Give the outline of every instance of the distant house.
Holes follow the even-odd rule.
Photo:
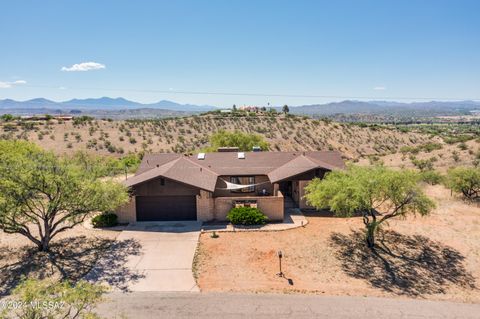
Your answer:
[[[73,119],[73,116],[69,115],[34,115],[32,116],[21,116],[20,119],[26,121],[39,121],[52,120],[52,119],[56,120],[65,121],[69,121]]]
[[[344,163],[339,152],[333,151],[289,152],[238,152],[233,149],[223,149],[219,152],[185,155],[168,153],[145,155],[136,175],[126,180],[125,185],[131,188],[132,194],[130,202],[116,211],[121,222],[183,220],[224,221],[231,208],[237,206],[256,206],[273,221],[284,220],[285,201],[301,208],[308,208],[307,204],[303,197],[305,193],[304,188],[314,177],[322,178],[326,172],[344,168]]]
[[[260,108],[256,106],[241,106],[239,109],[239,110],[251,112],[259,112],[260,110]]]

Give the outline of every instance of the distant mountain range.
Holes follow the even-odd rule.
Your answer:
[[[162,100],[158,102],[149,104],[145,104],[128,100],[123,98],[117,98],[103,97],[101,98],[77,99],[61,102],[57,102],[42,98],[37,98],[25,101],[17,101],[9,99],[0,100],[0,110],[10,109],[11,110],[19,109],[26,110],[30,109],[33,111],[40,109],[47,109],[60,110],[65,112],[74,109],[83,111],[102,110],[146,109],[163,109],[172,111],[193,112],[203,112],[217,109],[213,106],[203,105],[181,104],[166,100]]]
[[[324,104],[306,105],[294,107],[290,107],[290,112],[294,114],[299,114],[317,116],[330,116],[340,114],[362,114],[373,115],[394,116],[403,117],[407,116],[416,117],[456,115],[470,115],[472,111],[480,109],[480,102],[470,101],[453,101],[449,102],[441,101],[417,102],[407,103],[384,101],[364,101],[346,100],[344,101]]]
[[[219,109],[214,106],[204,105],[182,104],[167,100],[147,104],[131,101],[120,97],[118,98],[104,97],[100,98],[76,99],[62,102],[57,102],[42,98],[38,98],[25,101],[17,101],[10,99],[0,100],[0,113],[10,113],[18,115],[47,114],[57,114],[64,113],[83,114],[97,116],[108,116],[126,118],[138,118],[179,116],[215,110]],[[322,104],[291,106],[289,111],[293,114],[306,115],[317,117],[329,117],[340,120],[351,121],[361,120],[373,116],[383,119],[408,119],[455,115],[467,115],[476,110],[480,110],[480,102],[472,101],[453,101],[449,102],[441,101],[417,102],[408,103],[385,101],[367,101],[345,100],[345,101]],[[280,111],[282,107],[275,107]]]

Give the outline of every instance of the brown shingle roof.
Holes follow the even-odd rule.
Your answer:
[[[313,169],[318,168],[318,164],[313,161],[305,156],[304,155],[300,155],[289,161],[283,165],[273,170],[268,173],[269,180],[273,183],[305,172]]]
[[[182,182],[206,190],[213,191],[218,177],[222,175],[268,175],[271,182],[275,182],[317,168],[324,168],[330,170],[343,169],[345,165],[339,152],[333,151],[311,151],[307,152],[245,152],[245,159],[239,159],[236,152],[225,152],[207,153],[204,160],[197,159],[197,154],[189,156],[169,153],[163,154],[146,154],[135,176],[124,182],[128,186],[132,186],[161,176]]]
[[[145,182],[158,177],[163,177],[167,178],[213,192],[214,191],[218,175],[210,170],[193,162],[189,158],[183,157],[179,157],[172,160],[172,161],[145,171],[130,178],[125,181],[125,186],[131,186]]]

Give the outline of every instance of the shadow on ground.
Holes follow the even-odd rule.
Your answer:
[[[364,232],[354,231],[348,235],[337,233],[331,234],[330,245],[335,249],[338,258],[342,264],[343,271],[354,278],[366,280],[373,286],[396,294],[414,296],[419,296],[425,294],[433,294],[444,293],[447,287],[453,285],[470,289],[476,289],[474,277],[467,272],[463,264],[464,258],[459,252],[452,248],[419,235],[408,236],[392,231],[385,231],[377,240],[377,247],[373,251],[366,247]]]
[[[131,240],[117,241],[98,238],[88,238],[83,236],[62,239],[51,244],[51,253],[38,252],[37,247],[27,246],[15,249],[9,248],[0,248],[0,295],[8,294],[18,283],[24,277],[65,279],[74,282],[84,278],[94,267],[100,269],[102,280],[121,289],[127,286],[129,281],[138,280],[139,275],[131,272],[125,265],[128,255],[139,255],[141,247],[138,242]],[[98,265],[104,260],[103,256],[114,256],[114,258],[108,258],[108,264]]]

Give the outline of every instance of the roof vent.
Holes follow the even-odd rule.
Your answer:
[[[199,160],[204,160],[205,158],[205,153],[198,153],[197,158]]]
[[[238,159],[245,159],[245,153],[243,152],[238,152],[237,155]]]

